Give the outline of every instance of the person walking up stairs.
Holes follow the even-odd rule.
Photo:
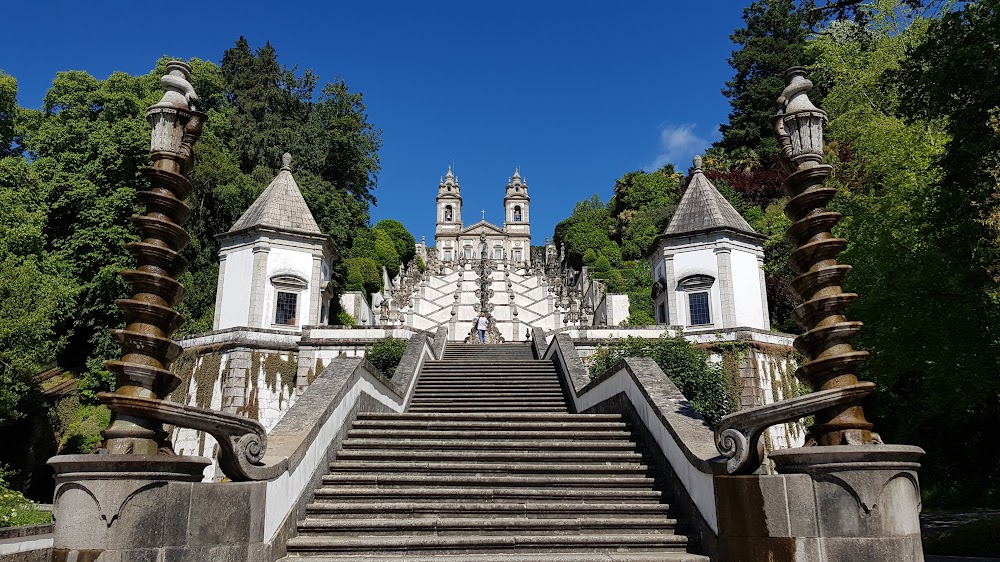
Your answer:
[[[669,498],[658,487],[620,415],[571,413],[553,363],[535,359],[530,344],[512,343],[493,345],[449,343],[441,361],[428,361],[421,370],[408,412],[396,414],[360,413],[299,525],[298,536],[287,540],[288,561],[528,562],[708,562],[709,558],[688,553],[688,540],[670,514]]]

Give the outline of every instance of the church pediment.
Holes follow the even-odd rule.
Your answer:
[[[470,234],[474,235],[485,234],[490,235],[503,234],[503,229],[497,226],[482,220],[464,229],[460,233],[461,235]]]

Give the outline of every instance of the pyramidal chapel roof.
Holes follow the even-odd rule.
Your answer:
[[[761,237],[722,195],[703,173],[701,157],[697,156],[694,161],[694,170],[686,190],[675,212],[663,234],[667,236],[683,235],[718,230],[729,230],[757,237]]]
[[[282,167],[278,174],[261,194],[236,222],[229,232],[234,232],[253,228],[264,227],[322,236],[323,235],[308,207],[291,173],[291,154],[285,153],[282,158]]]

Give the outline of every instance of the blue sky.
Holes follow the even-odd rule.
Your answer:
[[[57,70],[85,70],[102,79],[114,71],[146,74],[161,55],[220,61],[222,53],[244,34],[255,48],[270,40],[283,64],[312,69],[325,82],[341,75],[352,89],[362,91],[371,121],[384,132],[373,222],[387,217],[401,220],[414,235],[433,244],[435,195],[439,179],[452,163],[462,187],[465,223],[478,221],[484,208],[487,220],[501,222],[504,186],[517,165],[530,186],[533,243],[541,244],[578,201],[595,193],[608,200],[616,178],[631,170],[652,169],[669,161],[686,171],[692,157],[719,138],[718,125],[726,121],[730,107],[720,91],[733,72],[726,61],[733,48],[728,35],[739,26],[746,1],[682,2],[511,1],[503,2],[324,2],[309,6],[292,3],[219,2],[183,3],[119,2],[6,2],[0,28],[6,44],[0,55],[0,69],[18,78],[21,106],[38,107]]]

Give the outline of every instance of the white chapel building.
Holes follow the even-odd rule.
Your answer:
[[[764,273],[762,269],[764,236],[756,232],[704,175],[698,155],[687,187],[675,212],[664,232],[656,240],[656,246],[650,258],[654,282],[653,293],[656,323],[682,327],[687,330],[743,328],[770,329]]]
[[[333,261],[340,256],[331,237],[323,234],[307,206],[291,173],[291,156],[287,153],[283,156],[281,169],[269,185],[228,231],[217,236],[221,243],[219,276],[214,321],[214,330],[239,327],[300,331],[302,326],[324,324],[328,315],[331,296],[328,287]]]

